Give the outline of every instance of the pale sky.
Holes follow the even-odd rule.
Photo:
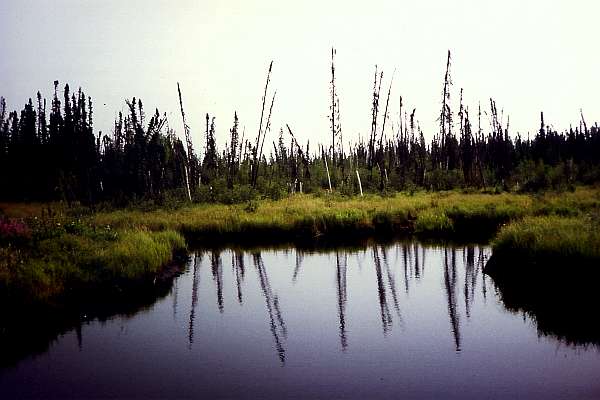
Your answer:
[[[428,140],[436,132],[447,49],[453,54],[453,108],[457,112],[460,87],[474,120],[479,100],[487,111],[491,96],[506,116],[510,115],[511,132],[535,132],[539,126],[539,112],[544,110],[547,122],[560,129],[578,124],[581,107],[589,125],[600,115],[600,55],[598,25],[600,3],[592,0],[414,1],[288,1],[276,0],[248,1],[168,1],[0,0],[0,95],[5,97],[11,110],[21,106],[39,90],[50,100],[55,79],[76,89],[81,86],[95,101],[95,130],[110,132],[116,112],[125,109],[125,98],[141,97],[148,115],[157,107],[170,116],[170,125],[182,134],[176,83],[181,83],[185,109],[195,142],[202,145],[205,112],[216,116],[218,141],[222,147],[236,110],[249,138],[254,138],[258,130],[260,103],[269,61],[274,61],[271,89],[277,90],[272,122],[274,127],[267,141],[275,139],[280,127],[289,122],[299,140],[329,144],[329,93],[331,45],[336,47],[337,86],[341,104],[341,119],[345,140],[354,140],[370,131],[372,82],[375,63],[384,70],[381,105],[383,111],[389,80],[395,68],[389,118],[398,124],[398,96],[403,95],[405,108],[414,108]]]

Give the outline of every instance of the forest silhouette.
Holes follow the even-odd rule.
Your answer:
[[[539,129],[532,138],[511,134],[509,120],[490,97],[487,107],[481,105],[473,112],[463,102],[461,88],[458,111],[451,108],[452,79],[450,51],[448,55],[443,85],[438,131],[428,143],[416,117],[416,109],[407,108],[400,97],[399,120],[392,123],[388,108],[391,91],[391,83],[384,103],[380,97],[383,73],[375,67],[372,98],[370,135],[353,143],[345,143],[342,130],[340,106],[335,77],[335,49],[331,51],[330,107],[331,142],[311,148],[309,142],[300,145],[288,123],[275,135],[271,133],[271,121],[276,91],[271,94],[269,86],[273,62],[269,66],[263,97],[260,124],[256,138],[244,130],[240,136],[240,123],[235,112],[224,149],[216,148],[216,119],[206,114],[203,145],[193,148],[191,128],[187,125],[181,88],[177,84],[184,129],[183,141],[175,132],[166,115],[157,109],[148,117],[141,99],[126,100],[127,112],[119,112],[110,134],[94,131],[92,98],[85,95],[82,89],[72,93],[68,84],[60,91],[58,81],[54,81],[54,94],[49,105],[38,91],[35,103],[31,98],[20,112],[7,110],[5,98],[0,99],[0,201],[61,201],[94,204],[102,202],[119,205],[141,200],[152,200],[160,204],[173,199],[200,202],[237,202],[250,200],[259,196],[276,199],[293,192],[316,192],[328,189],[347,195],[369,192],[440,190],[459,188],[530,191],[548,189],[565,190],[578,183],[591,184],[600,179],[600,130],[597,124],[589,127],[582,114],[577,127],[560,132],[547,125],[541,112]]]

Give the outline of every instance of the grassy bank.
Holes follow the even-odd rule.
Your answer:
[[[600,260],[600,215],[596,212],[567,217],[549,216],[527,217],[503,227],[498,233],[493,242],[494,257],[500,261],[498,267],[494,267],[493,262],[490,268],[501,268],[506,269],[508,265],[533,268],[538,267],[547,269],[563,265],[578,265],[580,272],[582,267],[596,266]],[[596,273],[600,271],[588,271]]]
[[[508,310],[520,313],[526,313],[535,320],[538,331],[542,334],[556,337],[567,344],[576,345],[600,344],[600,327],[593,317],[597,311],[598,297],[597,284],[600,273],[600,222],[596,211],[591,213],[565,217],[553,216],[526,217],[502,227],[493,242],[493,254],[486,266],[485,272],[492,276],[504,304]]]
[[[422,238],[487,241],[502,227],[494,245],[495,251],[507,253],[518,251],[533,257],[540,254],[550,257],[557,255],[598,260],[598,229],[590,215],[600,210],[600,189],[580,188],[573,192],[535,195],[447,192],[402,194],[387,197],[371,196],[349,198],[327,194],[322,196],[296,195],[277,201],[266,200],[235,205],[196,204],[172,210],[141,211],[124,209],[115,211],[90,213],[85,210],[66,209],[62,205],[34,204],[0,205],[4,213],[0,225],[0,284],[3,293],[31,293],[33,298],[45,299],[81,288],[105,284],[121,284],[153,276],[172,258],[173,252],[186,246],[185,239],[201,243],[252,242],[265,244],[286,241],[314,241],[320,239],[342,242],[357,238],[379,235],[415,234]]]
[[[418,193],[413,195],[399,194],[390,197],[370,196],[349,198],[345,197],[296,195],[279,201],[266,201],[237,205],[196,205],[175,210],[160,210],[148,212],[125,210],[97,214],[92,217],[93,224],[133,229],[143,227],[152,231],[172,229],[191,237],[213,238],[218,235],[244,239],[251,233],[283,237],[317,237],[325,235],[373,233],[384,231],[395,233],[415,233],[422,236],[437,236],[441,237],[466,236],[472,238],[489,239],[499,226],[512,220],[532,215],[577,215],[600,206],[600,190],[590,189],[580,189],[572,193],[550,194],[535,196],[515,194],[468,194],[456,192]]]
[[[61,216],[50,218],[41,218],[35,217],[23,220],[5,219],[0,222],[0,230],[3,234],[0,250],[0,296],[8,298],[20,298],[29,301],[47,301],[58,296],[86,290],[92,287],[127,285],[139,281],[152,278],[160,268],[172,260],[174,252],[185,248],[185,242],[181,234],[171,230],[153,232],[142,228],[134,230],[94,226],[85,221],[78,220],[67,222],[68,218]]]
[[[148,212],[125,210],[95,214],[91,219],[94,224],[100,226],[108,225],[125,229],[147,229],[153,231],[172,229],[193,238],[247,240],[252,233],[256,237],[293,239],[327,236],[334,238],[340,235],[355,235],[381,233],[413,233],[423,237],[460,238],[489,240],[500,226],[514,220],[528,216],[578,216],[600,207],[600,189],[580,188],[574,192],[533,196],[517,194],[492,194],[449,192],[405,194],[400,193],[391,197],[371,196],[349,198],[345,197],[296,195],[279,201],[266,201],[237,205],[196,205],[175,210],[160,210]]]
[[[600,259],[600,224],[597,218],[586,216],[562,218],[555,216],[551,217],[539,217],[527,218],[507,226],[502,229],[494,242],[494,248],[496,252],[510,251],[517,252],[526,258],[535,255],[543,255],[549,259],[558,257],[565,258],[576,258],[582,261],[591,261]]]

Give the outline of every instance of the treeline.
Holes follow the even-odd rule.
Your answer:
[[[332,50],[330,91],[331,95],[330,119],[331,143],[311,149],[309,143],[301,145],[296,139],[290,124],[280,128],[278,137],[268,142],[276,93],[269,90],[273,62],[269,66],[263,97],[259,128],[256,136],[241,132],[237,112],[233,115],[225,148],[218,150],[216,142],[217,128],[215,118],[207,114],[202,144],[198,150],[193,147],[191,128],[187,125],[182,93],[178,85],[181,114],[184,128],[183,139],[178,137],[169,124],[166,114],[156,110],[148,117],[140,99],[127,100],[127,112],[118,114],[110,134],[95,133],[93,127],[93,101],[80,90],[73,94],[67,84],[59,96],[59,82],[54,81],[54,95],[49,106],[38,91],[35,103],[31,98],[20,112],[8,112],[4,98],[0,98],[0,200],[19,201],[38,201],[59,200],[92,204],[107,202],[120,205],[133,201],[148,200],[160,203],[172,200],[219,202],[245,201],[258,196],[277,198],[293,192],[312,192],[330,190],[345,194],[423,189],[438,190],[466,187],[534,191],[548,188],[563,189],[578,183],[594,183],[600,179],[600,129],[597,124],[589,127],[582,114],[578,126],[559,133],[546,124],[542,112],[539,131],[532,137],[511,136],[509,121],[497,107],[493,99],[473,112],[463,103],[462,88],[457,111],[451,108],[451,60],[449,51],[444,79],[438,131],[430,142],[426,141],[414,109],[407,108],[400,97],[399,119],[391,121],[389,106],[393,76],[390,81],[385,103],[379,103],[384,74],[376,68],[373,81],[371,130],[367,138],[354,143],[344,143],[339,100],[335,77],[335,50]]]

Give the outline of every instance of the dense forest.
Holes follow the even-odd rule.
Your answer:
[[[133,201],[151,201],[160,204],[170,201],[240,202],[259,196],[278,198],[288,193],[330,190],[346,195],[379,192],[473,188],[527,191],[550,189],[565,190],[577,183],[589,184],[600,180],[600,129],[597,124],[589,126],[582,115],[576,127],[560,132],[547,125],[541,112],[539,129],[532,138],[510,133],[509,118],[505,118],[493,99],[473,110],[464,105],[462,88],[457,108],[451,106],[452,81],[450,51],[448,55],[438,118],[439,130],[428,143],[416,116],[416,109],[405,107],[400,96],[399,120],[390,122],[391,83],[384,101],[380,94],[384,74],[375,67],[372,98],[371,127],[368,137],[354,143],[344,142],[336,83],[335,52],[332,48],[330,94],[330,143],[311,148],[309,143],[299,144],[289,123],[277,133],[272,131],[271,120],[276,92],[270,93],[271,61],[261,102],[260,123],[256,137],[240,131],[238,116],[234,113],[224,149],[218,149],[216,143],[216,120],[207,113],[202,147],[194,148],[184,109],[183,97],[178,84],[178,88],[184,131],[181,139],[170,126],[166,114],[156,110],[148,116],[140,99],[126,100],[128,112],[119,114],[109,135],[93,131],[93,101],[80,89],[73,93],[67,84],[59,89],[59,81],[54,81],[54,94],[50,104],[38,92],[36,100],[29,99],[20,112],[8,112],[4,97],[0,101],[0,201],[42,201],[61,200],[70,203],[125,205]]]

